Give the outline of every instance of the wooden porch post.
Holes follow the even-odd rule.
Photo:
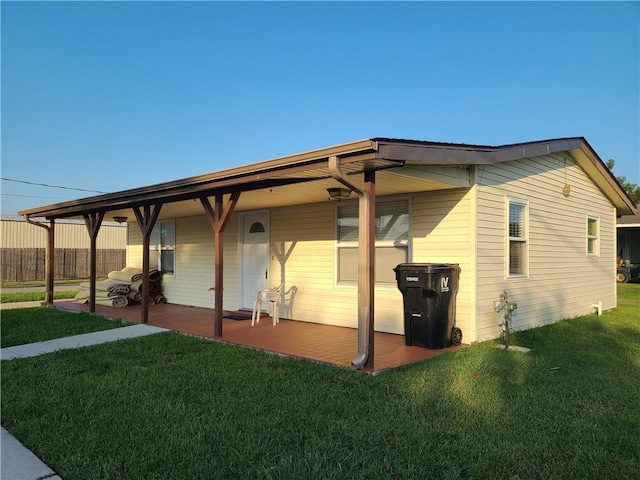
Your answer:
[[[143,267],[143,275],[141,307],[141,323],[145,324],[148,323],[148,319],[150,291],[149,273],[150,269],[149,251],[150,243],[150,237],[160,212],[162,204],[155,204],[152,212],[150,204],[143,207],[144,211],[142,213],[139,207],[132,208],[135,215],[143,237]]]
[[[43,228],[47,230],[47,243],[45,249],[45,298],[41,305],[48,306],[53,305],[54,295],[55,262],[55,219],[50,219],[50,224],[47,226],[41,223],[33,221],[29,216],[25,215],[24,218],[27,223]]]
[[[223,207],[223,198],[221,194],[215,194],[215,208],[212,208],[210,203],[207,197],[201,197],[200,200],[214,233],[214,250],[215,262],[214,271],[215,291],[214,296],[215,300],[214,319],[214,337],[222,337],[223,309],[223,233],[232,212],[236,205],[240,195],[241,191],[236,191],[231,194],[229,202]]]
[[[365,310],[360,314],[365,317],[359,327],[365,330],[358,335],[368,336],[369,348],[368,356],[363,368],[374,369],[374,317],[375,295],[375,248],[376,234],[375,221],[376,217],[375,198],[375,171],[367,171],[364,175],[364,195],[360,197],[359,204],[360,221],[359,230],[359,295]]]
[[[49,306],[53,305],[54,299],[55,260],[55,220],[51,218],[48,230],[48,240],[46,252],[45,283],[45,299],[43,304]]]
[[[101,224],[104,218],[104,212],[96,212],[98,213],[85,214],[83,215],[86,227],[90,236],[90,285],[89,308],[90,313],[94,313],[96,309],[96,280],[97,270],[96,266],[97,248],[97,236],[99,232]]]

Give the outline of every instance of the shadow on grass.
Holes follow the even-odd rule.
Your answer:
[[[497,342],[489,342],[456,352],[454,361],[445,355],[432,360],[419,367],[408,367],[405,372],[413,372],[414,383],[402,385],[404,394],[412,396],[425,421],[440,422],[448,420],[449,428],[441,427],[441,438],[435,451],[440,457],[438,478],[633,478],[640,464],[637,428],[640,423],[640,414],[636,406],[640,387],[640,328],[628,320],[619,325],[615,319],[605,316],[588,316],[514,334],[511,342],[532,348],[530,354],[497,348]],[[423,368],[426,376],[417,375]]]
[[[634,322],[608,314],[601,317],[584,317],[513,335],[512,342],[533,348],[529,354],[497,348],[493,341],[479,344],[414,365],[372,376],[344,369],[319,365],[170,333],[3,363],[2,388],[2,422],[67,480],[155,478],[189,479],[208,478],[509,478],[513,479],[594,478],[632,478],[640,468],[638,454],[639,330]]]

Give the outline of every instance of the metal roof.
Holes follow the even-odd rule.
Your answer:
[[[15,222],[26,222],[25,218],[21,215],[5,214],[0,214],[0,221]],[[61,219],[55,223],[59,224],[84,225],[86,224],[83,220],[71,219]],[[35,222],[44,224],[49,223],[47,219],[43,217],[30,217],[30,221],[31,220]],[[126,227],[126,225],[115,222],[106,221],[101,224],[105,226]]]
[[[340,158],[342,170],[349,175],[375,170],[397,169],[406,166],[465,166],[497,163],[554,153],[567,152],[574,158],[616,207],[619,214],[636,213],[636,208],[632,201],[585,139],[581,137],[565,138],[496,146],[472,145],[376,137],[310,151],[210,173],[138,188],[24,210],[18,214],[30,217],[65,218],[100,212],[111,212],[116,215],[130,208],[180,202],[218,195],[228,195],[234,192],[274,191],[286,188],[290,202],[296,202],[295,195],[302,195],[302,189],[291,188],[298,184],[313,181],[320,182],[324,188],[334,182],[328,167],[329,158],[333,156]]]

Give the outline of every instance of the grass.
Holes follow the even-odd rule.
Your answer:
[[[45,298],[45,291],[31,291],[29,292],[6,292],[0,293],[0,303],[30,302],[37,301],[43,301]],[[79,290],[70,290],[54,291],[54,300],[65,299],[73,299]]]
[[[43,291],[21,292],[5,291],[0,293],[0,303],[30,302],[35,301],[43,301],[45,298],[45,283],[42,281],[28,281],[26,282],[0,282],[0,289],[10,289],[13,287],[42,287]],[[65,279],[63,280],[54,280],[54,300],[74,298],[78,291],[77,289],[69,290],[67,286],[75,286],[83,282],[88,282],[88,279]],[[98,281],[103,280],[99,278]]]
[[[35,280],[33,281],[22,281],[18,282],[8,281],[4,281],[0,282],[0,288],[21,287],[38,287],[42,286],[44,288],[45,284],[45,280]],[[91,279],[58,279],[54,281],[54,285],[64,286],[65,285],[71,285],[78,284],[83,282],[87,282]],[[96,281],[100,281],[106,279],[103,277],[98,277]]]
[[[495,348],[495,342],[487,342],[375,376],[286,358],[171,333],[2,362],[2,424],[66,479],[203,479],[432,478],[533,479],[636,478],[640,467],[640,441],[637,434],[640,417],[640,284],[621,288],[620,307],[614,311],[567,320],[542,328],[513,334],[512,343],[534,348],[527,354]]]
[[[52,339],[121,327],[128,324],[123,322],[92,315],[82,312],[67,312],[52,308],[37,307],[32,308],[5,310],[0,317],[0,344],[1,348],[43,341]]]
[[[640,301],[640,283],[628,283],[624,284],[618,284],[617,288],[618,298],[618,304],[623,306],[628,305],[632,305],[636,303],[634,302]]]

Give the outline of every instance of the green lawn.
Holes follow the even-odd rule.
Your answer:
[[[0,293],[0,303],[30,302],[39,301],[43,301],[45,298],[45,290],[41,291],[21,292],[6,292]],[[79,290],[70,290],[54,291],[54,300],[65,299],[73,299]]]
[[[7,303],[41,301],[45,299],[45,284],[41,281],[30,281],[28,282],[1,282],[0,287],[2,291],[0,294],[0,303]],[[70,279],[64,280],[56,280],[54,283],[54,299],[73,299],[79,290],[69,288],[75,288],[79,283],[90,281],[87,279],[80,279],[76,280]],[[12,287],[42,287],[42,290],[28,292],[12,291]]]
[[[2,311],[0,318],[0,344],[2,348],[92,332],[121,327],[129,324],[82,312],[71,312],[45,307],[33,307],[35,308],[14,309]]]
[[[2,424],[66,479],[312,479],[325,478],[420,479],[424,478],[533,479],[637,478],[640,470],[640,408],[640,284],[621,285],[618,310],[574,319],[512,335],[511,343],[533,348],[529,354],[495,348],[495,342],[486,342],[413,365],[374,375],[291,359],[171,333],[2,362]]]

